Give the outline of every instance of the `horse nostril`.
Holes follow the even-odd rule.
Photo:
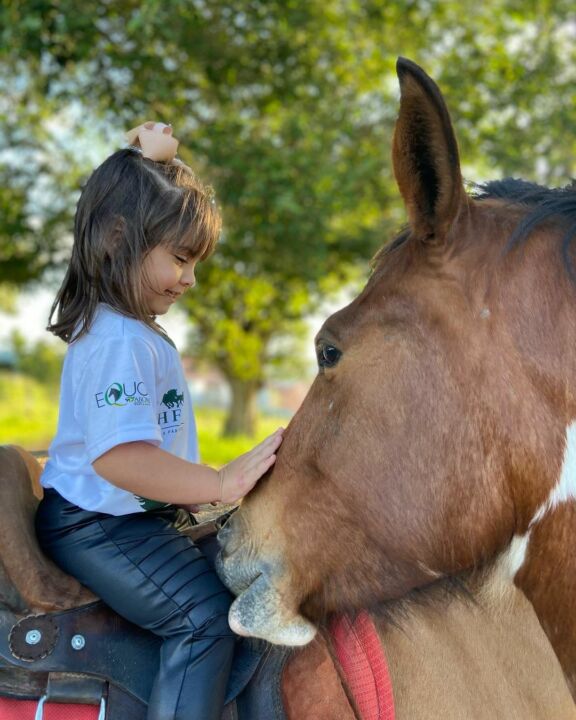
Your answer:
[[[242,530],[243,524],[238,518],[237,513],[238,507],[235,507],[228,513],[220,517],[217,522],[220,528],[217,534],[217,539],[220,545],[222,557],[228,557],[232,555],[241,548],[243,534]]]
[[[228,540],[231,533],[230,523],[228,522],[218,531],[217,536],[218,541],[221,547],[224,549],[225,545]]]

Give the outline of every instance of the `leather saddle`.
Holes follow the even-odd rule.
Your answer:
[[[65,574],[42,553],[37,543],[34,528],[34,517],[42,491],[39,481],[42,468],[31,454],[14,446],[0,446],[0,504],[3,514],[0,524],[0,697],[40,699],[44,702],[99,704],[101,711],[99,717],[106,720],[145,720],[149,691],[158,666],[160,639],[121,618],[73,578]],[[296,653],[252,639],[238,641],[223,720],[303,720],[346,720],[354,716],[324,642],[320,637],[308,647]],[[212,522],[186,529],[196,542],[217,529]]]

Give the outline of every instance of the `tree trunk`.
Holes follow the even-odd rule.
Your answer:
[[[254,436],[256,428],[256,405],[257,393],[260,385],[258,381],[253,380],[249,381],[243,381],[236,378],[227,378],[231,389],[231,402],[225,424],[223,433],[224,437],[228,437],[242,435]]]

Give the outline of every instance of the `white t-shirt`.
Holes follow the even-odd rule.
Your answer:
[[[142,322],[125,316],[103,304],[98,306],[94,321],[88,333],[69,345],[64,363],[61,382],[60,407],[57,432],[49,450],[49,458],[41,478],[42,487],[56,489],[64,498],[84,509],[116,515],[145,511],[164,504],[142,498],[113,485],[96,473],[92,465],[97,458],[118,444],[134,441],[146,441],[186,460],[198,462],[197,434],[191,401],[178,352],[170,343]]]

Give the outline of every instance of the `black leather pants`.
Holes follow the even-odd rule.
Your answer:
[[[176,511],[172,509],[116,516],[86,511],[68,502],[53,490],[48,490],[38,509],[36,520],[37,535],[42,548],[64,571],[75,577],[123,617],[163,638],[159,671],[154,683],[149,704],[147,720],[220,720],[236,639],[228,625],[227,614],[232,598],[199,548],[172,525]]]

